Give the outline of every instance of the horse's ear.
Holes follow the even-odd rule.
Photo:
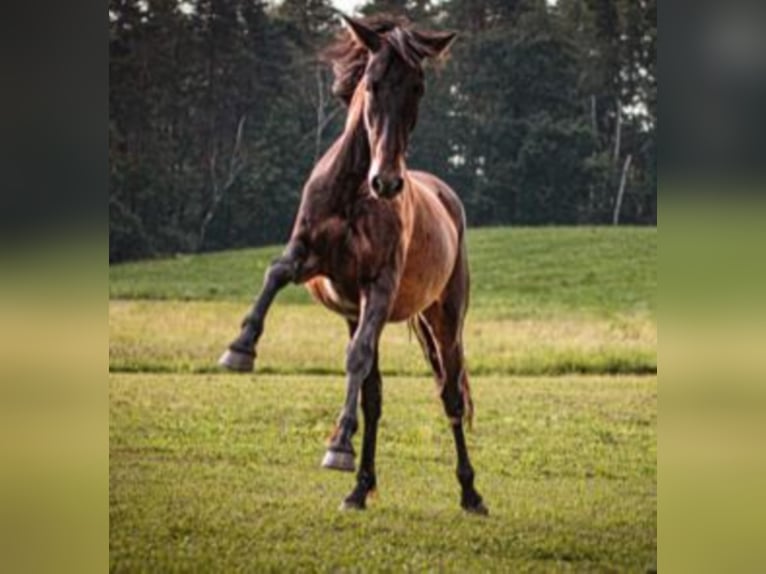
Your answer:
[[[348,26],[349,30],[357,42],[366,47],[371,52],[376,52],[381,48],[382,42],[380,36],[374,31],[359,21],[349,17],[344,14],[340,13],[341,16]]]
[[[411,31],[419,44],[426,48],[426,57],[437,58],[445,54],[457,37],[457,32],[416,31]]]

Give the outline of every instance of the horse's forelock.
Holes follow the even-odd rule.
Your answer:
[[[419,68],[421,60],[428,55],[425,51],[424,48],[410,32],[406,28],[396,27],[387,37],[389,42],[394,49],[399,55],[410,67]]]
[[[338,97],[349,103],[357,86],[363,75],[369,58],[368,50],[359,44],[348,30],[344,29],[338,34],[333,42],[319,54],[321,60],[331,64],[335,78],[333,85],[333,93]],[[362,23],[379,34],[388,34],[389,38],[393,36],[400,36],[399,32],[406,33],[406,29],[410,24],[407,18],[385,14],[381,14],[362,19]],[[403,54],[410,50],[404,45],[408,42],[401,42]]]

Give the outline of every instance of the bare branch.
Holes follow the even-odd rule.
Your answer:
[[[338,114],[342,112],[345,108],[344,106],[339,106],[335,108],[330,113],[326,115],[323,122],[317,129],[323,132],[326,128],[335,118]],[[316,138],[316,130],[312,130],[301,137],[297,145],[300,146],[302,145],[312,136]]]
[[[591,116],[592,130],[594,135],[598,136],[597,110],[597,103],[595,95],[591,95],[590,102],[591,100]]]
[[[617,119],[615,131],[615,141],[613,158],[613,162],[616,167],[620,157],[621,147],[622,117],[621,104],[619,98],[616,102],[616,109]]]
[[[223,185],[220,184],[217,171],[217,148],[210,155],[208,161],[212,190],[212,200],[202,219],[198,236],[197,245],[198,251],[203,247],[208,226],[213,219],[226,193],[235,182],[247,165],[242,150],[242,142],[246,118],[244,114],[239,120],[231,153],[229,159],[227,172]]]
[[[245,166],[245,162],[241,148],[243,132],[246,120],[246,116],[244,114],[240,119],[238,123],[235,140],[229,162],[229,168],[226,182],[223,191],[225,192],[232,185],[243,170]]]
[[[213,189],[213,197],[217,196],[219,192],[218,180],[217,175],[217,149],[214,149],[208,158],[208,168],[209,168],[211,184]]]
[[[317,92],[318,96],[317,103],[317,122],[315,136],[315,147],[314,162],[318,161],[321,148],[322,134],[325,123],[325,109],[324,84],[322,76],[322,71],[318,65],[316,69]]]
[[[613,216],[613,225],[618,225],[619,221],[619,217],[626,185],[628,172],[630,168],[632,159],[632,155],[630,153],[626,158],[622,172],[620,184],[615,204]]]

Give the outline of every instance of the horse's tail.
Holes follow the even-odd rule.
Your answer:
[[[472,429],[474,413],[474,406],[471,394],[471,390],[467,372],[464,366],[461,374],[459,383],[460,387],[460,391],[463,397],[464,409],[463,419],[469,429]]]
[[[415,334],[425,358],[428,363],[432,368],[433,375],[440,386],[444,378],[444,372],[437,344],[429,328],[422,315],[418,314],[408,320],[408,324],[410,332]]]

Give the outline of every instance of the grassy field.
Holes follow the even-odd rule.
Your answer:
[[[471,231],[469,239],[472,273],[472,301],[465,340],[471,371],[476,374],[640,374],[656,372],[656,229],[587,228],[583,229],[496,229]],[[279,252],[275,248],[236,251],[114,266],[110,274],[110,365],[112,372],[212,372],[226,343],[235,336],[240,321],[259,286],[266,265]],[[281,293],[267,323],[267,333],[259,348],[259,369],[269,374],[341,374],[347,334],[344,322],[311,301],[302,287],[289,287]],[[423,375],[427,373],[420,352],[404,325],[391,325],[385,330],[382,351],[383,370],[386,374]]]
[[[656,529],[656,377],[473,378],[478,411],[474,429],[468,436],[479,488],[492,512],[487,519],[461,513],[452,442],[430,379],[389,377],[384,383],[384,415],[380,427],[378,467],[379,492],[365,513],[341,513],[336,509],[353,484],[352,475],[319,469],[325,439],[341,402],[343,382],[338,377],[116,374],[111,376],[110,491],[110,559],[113,572],[216,571],[448,571],[453,572],[596,571],[644,572],[654,565]]]
[[[490,310],[495,317],[523,318],[565,312],[592,313],[603,315],[618,313],[655,313],[656,285],[657,231],[653,228],[506,228],[471,230],[467,236],[472,277],[472,310]],[[169,259],[112,266],[110,270],[110,299],[193,300],[226,300],[249,301],[256,293],[268,263],[282,251],[278,246],[199,255],[184,255]],[[304,288],[290,286],[280,294],[279,302],[291,304],[311,302]]]
[[[391,325],[385,331],[381,349],[384,378],[384,412],[380,431],[378,468],[379,492],[366,513],[339,513],[337,506],[353,484],[353,476],[319,469],[326,438],[343,400],[342,373],[347,335],[343,322],[309,300],[300,288],[287,288],[269,316],[254,375],[219,374],[214,362],[233,336],[275,248],[244,250],[113,266],[110,271],[110,569],[115,572],[362,571],[646,571],[656,565],[656,229],[489,229],[469,232],[474,293],[465,338],[477,412],[468,440],[477,472],[477,485],[492,513],[486,520],[459,511],[452,439],[418,346],[404,325]]]

